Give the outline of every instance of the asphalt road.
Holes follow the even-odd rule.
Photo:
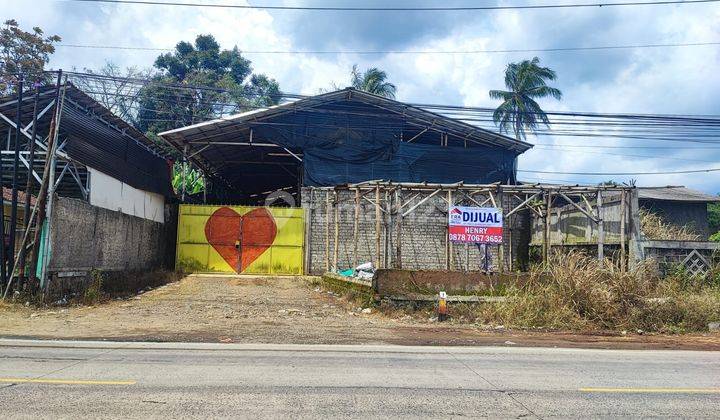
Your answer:
[[[251,417],[255,418],[308,417],[351,417],[355,418],[398,417],[612,417],[631,416],[716,417],[720,406],[720,353],[680,351],[632,351],[497,347],[438,347],[266,345],[63,342],[0,340],[0,415],[4,418],[127,417]]]

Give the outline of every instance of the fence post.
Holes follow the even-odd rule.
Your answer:
[[[332,266],[333,272],[338,272],[338,252],[339,230],[339,203],[338,192],[336,189],[334,192],[334,237],[333,258],[333,262]]]
[[[604,220],[603,222],[604,214],[603,205],[602,190],[598,190],[597,195],[597,209],[598,229],[598,233],[597,256],[598,260],[604,260]]]
[[[402,224],[403,220],[402,211],[402,187],[398,186],[396,193],[396,209],[397,213],[396,216],[397,220],[396,222],[397,226],[396,253],[396,268],[402,268]]]
[[[326,192],[326,209],[325,213],[326,219],[326,224],[325,253],[325,257],[326,262],[325,266],[326,272],[330,272],[330,224],[332,207],[331,206],[331,201],[330,192],[328,189]]]
[[[626,192],[624,188],[621,192],[620,215],[620,261],[621,271],[624,272],[626,271],[626,216],[627,211],[626,200]]]
[[[630,223],[629,232],[629,268],[632,270],[638,265],[636,264],[644,259],[644,251],[641,243],[642,237],[641,225],[639,209],[639,196],[637,188],[632,188],[629,192],[629,219]]]
[[[379,269],[381,266],[381,223],[380,190],[380,186],[376,184],[375,193],[375,229],[376,239],[376,269]]]
[[[546,267],[549,263],[551,252],[551,235],[550,237],[551,229],[552,201],[552,195],[549,191],[545,193],[546,209],[545,220],[544,233],[544,237],[543,244],[544,242],[543,253],[543,262]]]
[[[354,207],[353,234],[353,268],[358,266],[358,238],[359,230],[360,196],[360,190],[357,186],[355,190]]]
[[[451,254],[453,250],[452,243],[450,240],[449,231],[449,223],[446,234],[446,248],[445,252],[446,260],[445,262],[446,270],[451,270],[452,265],[451,262],[452,256]],[[452,191],[448,189],[447,195],[448,207],[448,211],[453,204]]]

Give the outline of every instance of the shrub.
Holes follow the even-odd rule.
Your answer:
[[[571,252],[552,256],[546,270],[539,266],[532,270],[529,281],[523,287],[510,289],[507,301],[496,305],[486,305],[479,308],[479,317],[489,321],[517,327],[539,327],[555,329],[631,330],[660,331],[667,332],[705,330],[708,322],[720,319],[720,288],[710,275],[706,279],[692,278],[679,272],[666,279],[660,279],[653,261],[646,261],[633,270],[623,272],[608,259],[601,261],[578,252]]]
[[[83,295],[83,303],[89,305],[95,304],[101,301],[104,297],[103,286],[104,276],[102,272],[98,270],[94,270],[90,271],[91,281],[89,285],[85,291]]]

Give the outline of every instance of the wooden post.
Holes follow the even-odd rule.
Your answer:
[[[381,186],[377,185],[375,191],[375,215],[376,251],[376,269],[381,267],[381,219],[380,194],[380,187]]]
[[[626,271],[626,212],[626,191],[623,189],[621,192],[620,215],[620,261],[621,271],[624,272]]]
[[[334,237],[333,260],[333,270],[335,273],[338,269],[338,251],[339,229],[339,212],[338,193],[336,189],[334,192]]]
[[[556,222],[556,230],[555,228],[557,239],[558,237],[558,244],[562,245],[565,241],[564,240],[562,231],[561,222],[562,213],[561,208],[557,207],[559,208],[555,208]]]
[[[452,267],[452,256],[453,246],[450,240],[449,227],[449,223],[446,234],[446,269],[451,271]],[[448,189],[447,195],[448,207],[448,211],[453,204],[452,191]]]
[[[397,227],[396,252],[396,264],[395,264],[397,268],[402,268],[402,223],[403,219],[402,214],[402,191],[399,186],[396,191],[396,216],[397,220],[396,223]]]
[[[513,270],[513,249],[512,234],[513,230],[511,226],[508,230],[508,245],[509,243],[508,250],[508,270],[512,272]],[[510,223],[508,225],[512,226]]]
[[[644,259],[644,249],[641,242],[642,238],[641,223],[639,211],[639,200],[637,188],[632,188],[629,193],[629,220],[630,224],[629,229],[629,267],[631,270],[635,268],[637,264]]]
[[[385,243],[384,250],[384,261],[385,267],[389,268],[392,267],[393,262],[393,253],[391,252],[392,244],[393,225],[391,196],[390,195],[389,188],[385,188],[385,204],[386,208],[385,219],[385,230],[386,234],[384,236]]]
[[[470,245],[471,244],[467,243],[465,245],[466,252],[465,271],[469,271],[470,269],[470,261],[469,263],[470,257]]]
[[[503,273],[505,266],[505,254],[504,250],[505,238],[504,234],[502,240],[498,247],[498,261],[499,259],[498,269],[499,273]],[[504,212],[503,201],[503,197],[502,193],[498,192],[496,198],[502,215]],[[505,225],[505,221],[503,216],[503,225]]]
[[[326,271],[330,271],[330,231],[331,209],[332,211],[331,204],[330,191],[326,191],[326,234],[325,249]]]
[[[597,196],[597,208],[598,230],[598,241],[597,248],[598,260],[604,260],[604,223],[603,219],[604,213],[603,206],[602,191],[598,189]]]
[[[187,159],[188,145],[186,144],[183,149],[182,162],[182,172],[181,179],[182,183],[181,192],[181,202],[185,201],[186,190],[187,176]]]
[[[358,231],[359,223],[360,201],[360,192],[359,188],[356,188],[355,193],[355,202],[353,228],[353,267],[357,267],[359,263],[358,262]]]
[[[313,189],[309,191],[308,207],[307,207],[304,215],[305,231],[303,244],[304,250],[304,265],[303,272],[306,276],[310,274],[312,262],[312,249],[311,244],[313,215],[315,210],[314,207],[314,201],[315,191]]]
[[[545,265],[549,264],[551,253],[551,239],[550,235],[551,231],[552,204],[552,195],[550,192],[546,192],[546,210],[545,215],[544,238],[544,244],[543,261]]]

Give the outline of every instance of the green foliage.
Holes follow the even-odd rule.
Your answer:
[[[527,131],[535,131],[540,123],[549,126],[550,122],[546,114],[535,100],[541,98],[550,97],[560,100],[563,93],[558,89],[547,85],[546,80],[552,81],[556,79],[556,73],[549,68],[539,66],[539,59],[536,57],[531,60],[525,60],[521,62],[508,64],[505,73],[505,84],[508,90],[489,90],[489,96],[494,99],[503,100],[493,114],[493,121],[499,125],[500,132],[508,132],[513,131],[517,139],[524,139]]]
[[[173,166],[173,171],[172,184],[176,193],[181,193],[183,186],[183,178],[185,181],[185,192],[190,195],[194,195],[203,191],[205,187],[205,183],[200,171],[187,167],[186,166],[184,172],[182,163],[175,163]]]
[[[58,35],[44,36],[43,30],[35,26],[30,33],[19,28],[19,23],[12,18],[4,22],[4,28],[0,29],[0,93],[9,94],[14,90],[13,86],[18,80],[18,74],[22,73],[34,80],[42,77],[43,68],[49,61],[49,57],[56,50],[53,44],[62,41]]]
[[[396,87],[394,84],[387,82],[387,74],[386,72],[374,67],[368,69],[363,72],[360,72],[357,65],[354,65],[351,71],[351,86],[356,89],[389,98],[394,99],[396,94]]]
[[[720,203],[709,203],[708,206],[708,218],[709,232],[716,232],[710,236],[710,240],[713,241],[720,242]]]
[[[90,272],[91,281],[83,296],[83,303],[87,305],[92,305],[100,302],[104,297],[103,286],[104,280],[104,276],[102,272],[95,269]]]
[[[193,44],[185,41],[179,42],[173,52],[160,55],[156,60],[154,66],[160,72],[139,92],[139,109],[136,126],[144,132],[155,133],[200,122],[249,109],[278,104],[280,92],[278,83],[264,75],[252,73],[251,62],[242,56],[237,46],[231,50],[221,50],[219,45],[212,35],[199,35]],[[167,88],[167,84],[183,86],[182,89]]]

